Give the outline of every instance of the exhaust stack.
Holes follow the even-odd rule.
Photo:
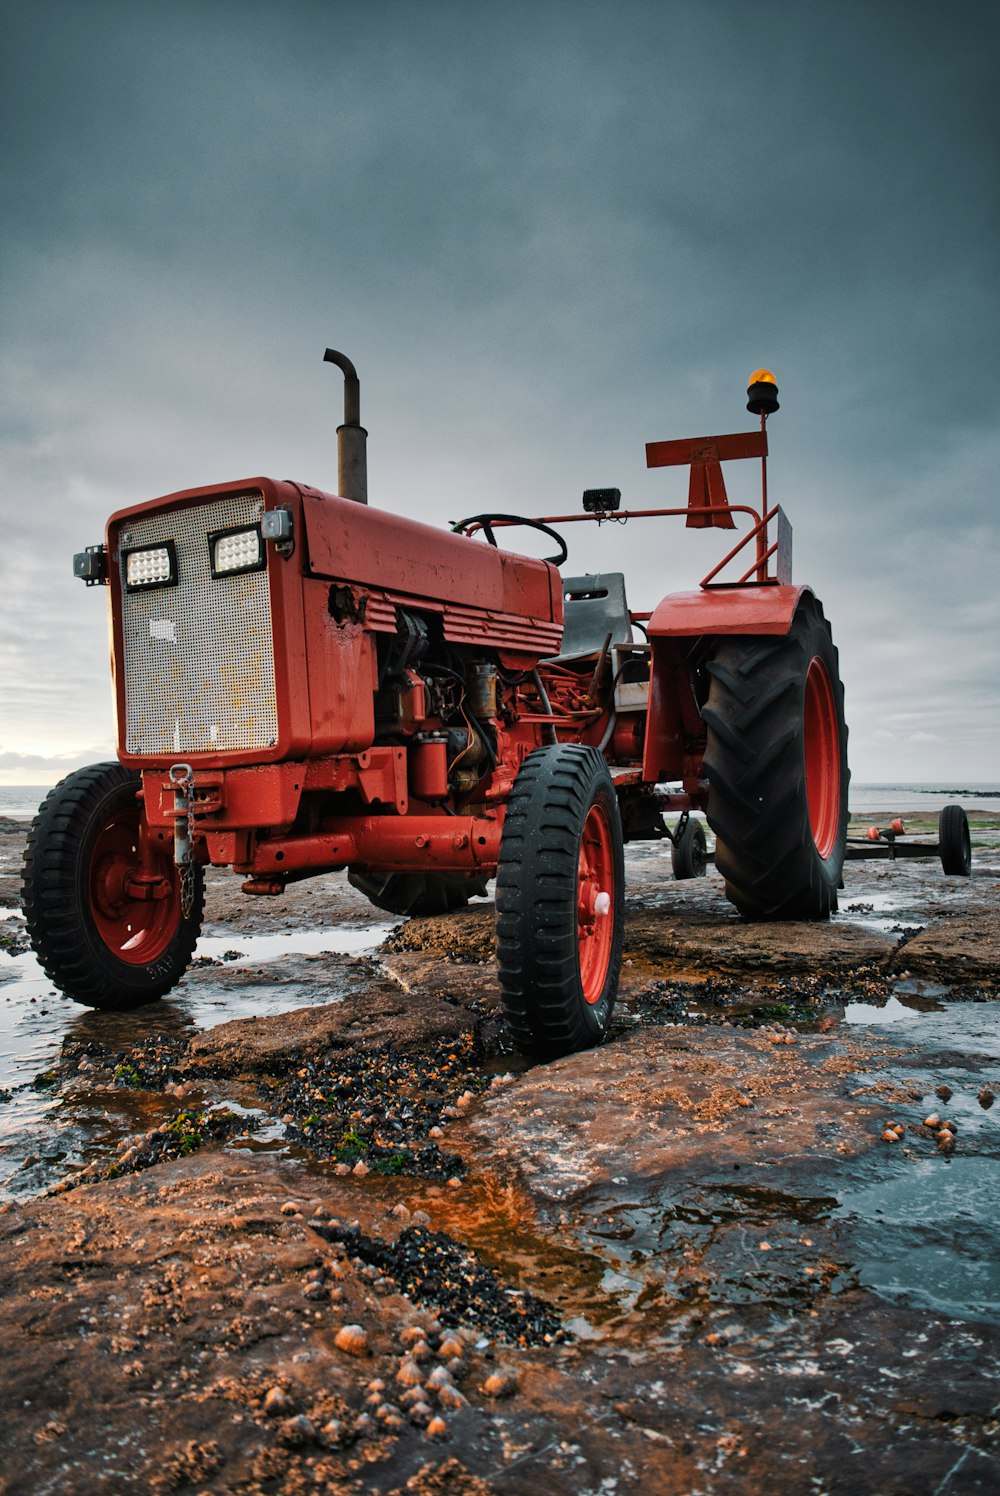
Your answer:
[[[337,428],[338,444],[338,491],[341,497],[367,505],[368,501],[367,486],[366,429],[360,425],[360,384],[354,365],[345,355],[327,347],[323,359],[338,366],[344,372],[344,422]]]

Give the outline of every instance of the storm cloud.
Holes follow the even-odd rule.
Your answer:
[[[769,489],[795,526],[796,574],[822,596],[840,646],[856,779],[996,780],[1000,714],[996,527],[1000,96],[995,80],[1000,14],[993,3],[769,4],[487,3],[422,0],[272,4],[38,0],[2,6],[3,496],[0,783],[112,754],[104,597],[70,578],[70,554],[99,539],[110,511],[169,491],[263,473],[335,488],[339,376],[320,360],[327,344],[346,350],[360,371],[373,504],[440,523],[486,508],[534,513],[573,510],[584,487],[617,484],[630,505],[684,503],[684,473],[644,469],[646,440],[752,428],[743,393],[751,369],[775,369],[783,407],[770,423]],[[572,570],[619,563],[636,609],[695,582],[721,553],[720,539],[669,525],[570,535]],[[756,475],[733,471],[732,496],[753,496]]]

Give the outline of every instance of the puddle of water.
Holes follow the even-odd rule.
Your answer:
[[[874,1028],[883,1026],[892,1028],[894,1039],[910,1042],[928,1053],[930,1063],[935,1052],[944,1051],[970,1057],[976,1064],[984,1060],[1000,1060],[1000,1028],[996,1003],[940,1002],[932,995],[909,995],[904,990],[902,998],[893,995],[881,1006],[857,1002],[846,1003],[844,1010],[844,1022]]]
[[[317,974],[317,982],[263,982],[230,988],[214,982],[199,982],[196,965],[171,996],[127,1012],[104,1012],[83,1007],[54,989],[31,952],[12,957],[0,952],[0,1195],[38,1191],[65,1171],[66,1166],[128,1134],[153,1127],[158,1117],[137,1118],[135,1096],[123,1087],[101,1093],[91,1106],[81,1092],[60,1098],[42,1079],[57,1064],[63,1043],[96,1043],[115,1054],[151,1036],[186,1038],[198,1030],[235,1018],[269,1016],[293,1008],[342,999],[337,972]],[[227,951],[239,951],[233,967],[277,963],[289,955],[358,955],[376,950],[393,926],[388,923],[355,928],[345,927],[237,937],[202,936],[194,954],[220,960]],[[160,1112],[176,1110],[175,1099],[156,1098]],[[25,1168],[25,1157],[39,1160]]]
[[[844,1196],[835,1215],[853,1224],[860,1281],[885,1295],[925,1306],[937,1313],[1000,1324],[1000,1258],[995,1249],[995,1204],[1000,1195],[1000,1159],[957,1153],[949,1158],[933,1158],[912,1163],[893,1179],[884,1179]]]
[[[279,932],[258,935],[200,936],[193,957],[220,960],[238,954],[225,962],[237,966],[267,963],[291,954],[300,955],[335,954],[351,956],[374,953],[396,925],[387,924],[367,925],[356,929],[340,926],[324,930]]]
[[[843,1022],[854,1025],[885,1025],[903,1022],[913,1018],[916,1010],[912,1006],[905,1004],[896,996],[890,996],[883,1005],[877,1005],[855,1002],[845,1005]],[[934,1004],[933,1012],[947,1011],[944,1004]]]

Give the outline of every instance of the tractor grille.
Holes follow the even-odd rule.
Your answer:
[[[121,551],[175,541],[178,585],[122,593],[127,751],[138,755],[220,753],[271,747],[278,735],[270,598],[267,570],[212,577],[208,537],[211,532],[256,524],[264,507],[261,494],[253,492],[214,500],[203,505],[129,519],[119,538]]]

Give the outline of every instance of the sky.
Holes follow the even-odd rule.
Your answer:
[[[794,526],[795,576],[821,597],[840,650],[855,781],[1000,782],[998,520],[1000,291],[1000,9],[993,0],[845,0],[837,5],[647,0],[280,0],[0,0],[0,517],[0,783],[50,783],[78,765],[114,757],[104,592],[71,577],[72,553],[100,540],[111,511],[183,488],[265,474],[335,490],[341,375],[321,358],[327,345],[346,351],[359,369],[372,504],[439,524],[488,509],[540,515],[577,509],[584,487],[618,486],[629,506],[684,504],[684,469],[646,471],[646,441],[755,428],[744,395],[750,371],[765,365],[777,375],[782,409],[769,420],[769,493]],[[600,531],[572,526],[569,570],[622,569],[635,610],[695,585],[729,543],[667,521]],[[754,499],[758,479],[750,463],[726,470],[732,500]]]

